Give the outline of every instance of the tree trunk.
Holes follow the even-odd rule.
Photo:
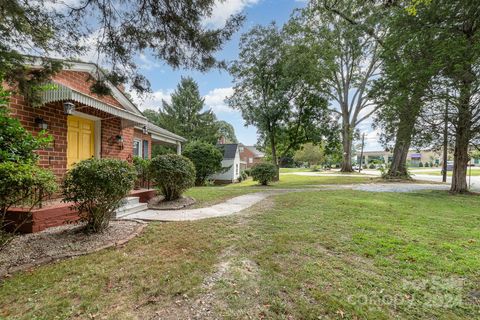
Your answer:
[[[272,161],[273,165],[276,167],[276,174],[275,181],[279,181],[279,167],[276,150],[276,145],[275,141],[274,132],[272,132],[270,136],[271,149],[272,157]]]
[[[395,143],[392,160],[386,178],[396,178],[405,179],[409,178],[406,162],[410,146],[416,118],[416,114],[412,115],[411,113],[407,116],[401,116],[399,126],[396,134],[396,138]]]
[[[454,160],[454,165],[450,193],[464,193],[468,192],[467,177],[467,167],[469,159],[468,151],[469,147],[470,137],[471,116],[470,107],[470,83],[465,83],[463,90],[460,90],[460,102],[458,108],[458,114],[456,126]]]
[[[342,161],[341,172],[353,172],[351,158],[352,160],[352,133],[351,135],[350,125],[344,121],[343,125],[342,126],[342,136],[343,152]]]

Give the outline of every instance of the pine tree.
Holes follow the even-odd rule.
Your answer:
[[[163,100],[162,107],[159,111],[158,121],[160,126],[168,130],[184,137],[191,141],[202,141],[210,143],[215,143],[218,138],[218,129],[217,120],[215,114],[210,110],[203,111],[205,106],[203,97],[201,97],[197,83],[191,77],[182,78],[172,96],[171,104]]]

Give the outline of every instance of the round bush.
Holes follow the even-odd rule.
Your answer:
[[[130,190],[133,188],[137,173],[134,167],[125,161],[113,159],[93,159],[84,160],[75,165],[72,169],[68,171],[63,183],[63,194],[65,202],[74,202],[73,208],[77,209],[80,215],[81,221],[87,221],[86,231],[93,232],[101,232],[107,228],[110,220],[113,217],[115,210],[121,206],[123,198],[127,196]]]
[[[204,185],[208,177],[218,172],[221,172],[223,168],[222,167],[223,153],[218,148],[213,145],[203,142],[197,141],[191,143],[187,145],[183,153],[184,156],[190,159],[193,163],[195,167],[196,171],[196,178],[195,185]]]
[[[191,160],[183,156],[174,154],[160,155],[151,160],[150,169],[152,179],[164,196],[167,201],[178,199],[184,191],[193,186],[195,182],[196,173],[194,165]]]
[[[262,163],[254,166],[251,170],[251,175],[254,181],[258,181],[261,185],[268,185],[269,182],[274,181],[274,180],[276,176],[276,168],[273,164],[267,163]]]

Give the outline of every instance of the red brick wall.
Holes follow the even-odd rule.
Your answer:
[[[67,164],[67,117],[63,112],[63,106],[61,102],[51,103],[38,108],[34,108],[26,105],[21,96],[13,96],[10,101],[10,108],[14,117],[18,118],[24,127],[31,132],[36,134],[41,130],[35,122],[35,118],[40,117],[48,124],[47,132],[53,136],[53,141],[49,148],[37,151],[40,156],[39,163],[42,167],[51,169],[60,180],[65,173]],[[121,119],[117,117],[113,118],[110,114],[88,107],[81,107],[80,112],[98,117],[105,120],[101,120],[101,147],[100,154],[102,158],[111,158],[127,160],[131,159],[133,148],[133,137],[134,127],[121,128]],[[114,138],[120,134],[123,138],[123,144],[118,144]]]
[[[25,101],[22,96],[17,95],[13,95],[10,100],[9,107],[14,117],[18,118],[23,126],[35,135],[41,130],[35,122],[36,117],[42,118],[48,125],[47,131],[54,139],[50,147],[43,150],[39,150],[38,153],[40,155],[39,164],[43,167],[51,169],[59,180],[64,176],[67,164],[67,117],[63,111],[63,102],[52,103],[36,108],[29,106]],[[101,147],[100,154],[102,158],[113,158],[127,160],[131,160],[133,149],[133,143],[134,127],[129,127],[122,129],[122,120],[109,114],[90,107],[81,106],[77,104],[76,110],[82,113],[95,116],[105,120],[101,120]],[[89,75],[87,73],[68,71],[63,70],[52,79],[57,82],[89,95],[104,102],[120,107],[123,107],[111,96],[100,97],[90,93],[89,88],[91,84],[88,80]],[[123,144],[118,144],[114,138],[120,134],[123,138]],[[140,130],[139,134],[143,136],[143,134]],[[144,139],[151,141],[149,137]]]
[[[110,95],[106,96],[99,96],[90,92],[90,86],[92,85],[92,81],[91,77],[88,73],[84,72],[70,71],[66,70],[62,70],[54,76],[52,78],[53,81],[71,88],[75,90],[90,96],[103,102],[125,109],[114,97]]]
[[[253,163],[249,163],[249,158],[251,158],[255,159],[254,157],[254,153],[244,146],[243,146],[243,150],[244,151],[240,152],[240,160],[245,162],[246,163],[246,167],[249,168],[253,166],[255,164]],[[242,147],[242,146],[240,147],[241,149]]]

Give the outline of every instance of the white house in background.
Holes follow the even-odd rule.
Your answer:
[[[227,168],[228,166],[228,170],[222,173],[218,173],[210,177],[215,180],[216,183],[232,183],[237,181],[240,175],[241,171],[241,165],[239,148],[239,144],[217,144],[218,148],[223,151],[222,167]]]

